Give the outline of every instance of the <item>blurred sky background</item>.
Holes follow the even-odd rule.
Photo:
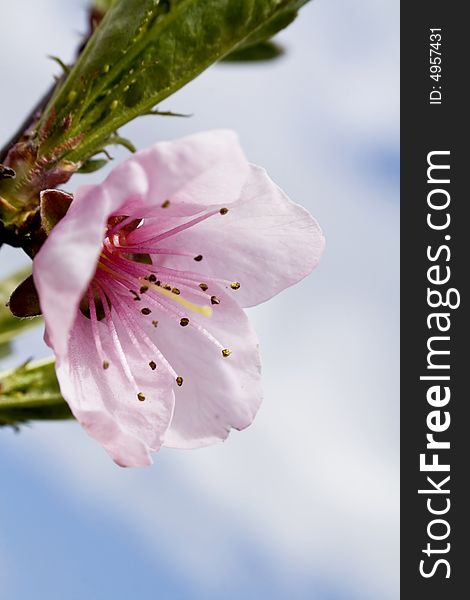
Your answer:
[[[235,431],[224,444],[197,451],[162,450],[149,470],[124,470],[115,466],[102,449],[73,422],[35,424],[16,432],[0,429],[0,599],[5,600],[213,600],[396,600],[398,596],[398,295],[399,291],[398,120],[399,5],[396,0],[316,0],[303,9],[298,20],[280,36],[288,55],[272,64],[214,66],[160,107],[195,114],[191,119],[145,117],[122,130],[140,149],[160,140],[219,126],[237,129],[249,159],[266,167],[274,180],[317,217],[327,237],[327,251],[314,275],[249,313],[261,340],[266,398],[253,426],[241,433]],[[86,0],[0,0],[0,107],[0,141],[6,140],[47,86],[58,67],[46,58],[47,53],[70,59],[85,25]],[[4,367],[14,366],[26,357],[50,355],[37,329],[22,336]],[[4,247],[0,252],[0,273],[6,274],[25,261],[20,253]],[[69,189],[86,180],[78,174]]]

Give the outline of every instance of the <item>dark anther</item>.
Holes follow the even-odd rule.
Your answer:
[[[194,261],[198,262],[202,261],[203,257],[202,255],[198,255],[194,257]]]
[[[156,363],[154,361],[150,361],[149,363],[149,367],[153,370],[157,369],[156,368]]]
[[[183,327],[187,326],[189,323],[189,319],[187,318],[182,318],[180,321],[180,325]]]
[[[141,313],[144,315],[148,315],[151,314],[151,310],[149,308],[145,307],[141,309]]]
[[[220,304],[220,300],[215,296],[211,296],[211,302],[213,305],[217,305]]]
[[[16,172],[12,169],[2,164],[0,164],[0,180],[5,179],[14,179],[16,176]]]

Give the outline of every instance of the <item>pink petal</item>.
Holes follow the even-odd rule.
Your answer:
[[[94,344],[90,321],[79,313],[73,327],[67,354],[57,360],[56,370],[62,393],[76,418],[92,437],[101,443],[116,463],[122,466],[144,466],[152,463],[150,452],[159,449],[172,417],[174,402],[174,380],[160,363],[154,371],[150,368],[148,362],[152,357],[143,356],[127,334],[119,319],[114,319],[122,348],[139,389],[145,396],[145,401],[139,401],[131,381],[126,377],[115,346],[103,321],[98,323],[105,357],[109,363],[109,368],[103,370],[102,361]]]
[[[53,230],[33,262],[33,275],[41,306],[45,319],[49,342],[56,354],[61,355],[66,352],[68,336],[73,325],[79,304],[95,272],[98,257],[101,251],[107,220],[112,213],[121,210],[125,203],[131,203],[148,190],[145,174],[136,163],[127,162],[115,169],[102,185],[82,186],[78,188],[73,201],[66,215]]]
[[[149,187],[145,207],[136,208],[135,214],[140,217],[157,215],[163,218],[193,214],[213,205],[229,204],[237,200],[249,172],[249,166],[240,146],[237,135],[231,130],[213,130],[189,136],[173,141],[162,142],[135,154],[130,160],[137,162],[143,169],[148,177]],[[161,205],[168,200],[170,205],[162,210]]]
[[[212,317],[205,317],[181,310],[177,316],[161,313],[157,316],[159,324],[155,334],[160,349],[176,371],[183,379],[183,384],[175,390],[175,412],[164,442],[165,447],[192,448],[205,446],[226,438],[232,427],[240,430],[251,424],[261,403],[260,362],[257,339],[245,315],[236,302],[215,286],[211,286],[207,293],[218,297],[220,304],[213,306]],[[202,303],[200,297],[181,290],[190,301]],[[189,317],[190,324],[182,328],[179,322],[181,315]],[[225,358],[222,354],[222,349],[230,349],[231,355]],[[221,344],[216,344],[211,336]]]
[[[195,256],[202,254],[203,258],[199,263],[187,257],[173,256],[160,256],[155,260],[171,268],[199,272],[202,278],[210,276],[240,283],[240,289],[231,293],[242,306],[252,306],[267,300],[287,287],[294,284],[310,273],[318,263],[324,248],[325,241],[319,225],[305,209],[291,201],[281,189],[273,183],[263,168],[251,166],[250,176],[243,189],[239,200],[230,206],[229,212],[224,215],[215,215],[165,240],[161,245],[176,252],[183,250]]]

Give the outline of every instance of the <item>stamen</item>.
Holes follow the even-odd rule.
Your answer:
[[[143,232],[142,227],[139,232],[139,236],[136,238],[133,231],[128,237],[129,245],[133,246],[138,245],[149,244],[153,245],[163,240],[189,228],[197,224],[218,213],[224,214],[228,213],[228,209],[220,209],[220,211],[214,209],[194,218],[189,221],[164,232],[156,236],[153,236],[147,239],[139,239]],[[226,212],[221,212],[225,210]]]
[[[175,287],[171,289],[172,293],[176,295],[180,295],[181,292],[180,291],[178,288]]]
[[[227,208],[221,208],[220,211],[219,211],[221,215],[226,215],[229,211],[229,209]]]
[[[213,305],[217,305],[220,304],[220,300],[214,295],[212,295],[210,300]]]
[[[133,375],[123,349],[116,329],[113,320],[106,296],[100,285],[97,287],[104,309],[106,323],[108,327],[112,342],[116,351],[126,376],[133,386],[136,393],[139,393],[136,381]]]
[[[180,321],[180,325],[183,327],[187,326],[189,323],[189,319],[187,318],[182,318]]]
[[[153,370],[157,369],[156,368],[156,363],[154,361],[150,361],[149,363],[149,367]]]
[[[147,353],[141,350],[142,343],[150,349],[152,354],[156,354],[160,363],[162,364],[173,377],[176,377],[176,373],[172,367],[149,336],[141,325],[139,320],[135,319],[132,313],[132,308],[122,300],[122,296],[113,292],[112,297],[113,302],[119,307],[119,317],[126,329],[128,335],[137,350],[144,356]],[[138,329],[139,340],[134,333],[134,329]]]
[[[240,283],[238,282],[232,282],[230,285],[230,287],[234,290],[238,290],[240,287]]]
[[[141,313],[146,316],[148,316],[152,312],[149,308],[145,307],[141,309]]]
[[[230,356],[231,352],[229,349],[223,349],[222,352],[223,357],[227,357]]]
[[[176,302],[185,308],[191,311],[204,316],[209,317],[212,315],[212,310],[210,306],[204,305],[197,305],[191,302],[180,295],[177,295],[163,287],[159,286],[155,284],[151,284],[150,287],[152,290]]]
[[[90,317],[92,332],[95,343],[97,350],[98,355],[102,363],[102,368],[106,370],[109,366],[109,362],[106,360],[103,348],[99,331],[99,327],[96,308],[94,295],[91,286],[88,287],[87,294],[90,313]]]
[[[140,402],[145,401],[146,397],[145,396],[142,392],[138,392],[140,393],[137,393],[137,397]]]
[[[134,221],[136,221],[136,217],[134,216],[129,216],[124,218],[110,229],[106,232],[106,238],[110,238],[121,230],[125,227],[130,224]]]
[[[183,383],[183,378],[180,376],[179,375],[176,379],[176,381],[177,385],[181,387]]]
[[[193,303],[181,296],[173,293],[171,286],[167,285],[161,287],[154,274],[150,274],[147,278],[143,277],[139,277],[139,284],[144,285],[148,282],[148,287],[162,295],[167,297],[195,313],[208,317],[212,316],[212,308],[206,305],[198,305]],[[112,275],[116,281],[125,282],[135,282],[132,274],[120,271],[119,272],[107,266],[100,261],[98,264],[98,268]],[[125,259],[120,259],[116,257],[114,267],[121,265],[128,269],[132,267],[136,273],[139,267],[138,263],[134,263]],[[219,302],[216,297],[216,302],[211,300],[213,304]],[[150,314],[141,309],[143,314]]]
[[[198,255],[194,257],[194,261],[199,262],[203,260],[203,256],[202,255]]]
[[[208,287],[209,286],[205,283],[200,283],[199,286],[203,291],[207,291]]]

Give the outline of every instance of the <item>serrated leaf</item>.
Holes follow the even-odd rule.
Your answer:
[[[114,131],[132,119],[149,111],[157,104],[186,84],[213,63],[244,43],[252,45],[269,37],[294,18],[297,10],[307,0],[118,0],[108,11],[66,80],[50,102],[41,121],[41,127],[51,123],[51,115],[55,115],[53,129],[49,131],[40,151],[44,154],[60,147],[64,148],[61,158],[74,162],[82,162],[107,144]],[[80,143],[73,147],[64,147],[64,141],[71,139],[80,139]],[[65,134],[61,124],[66,120],[69,126]],[[44,129],[38,134],[44,136]]]

